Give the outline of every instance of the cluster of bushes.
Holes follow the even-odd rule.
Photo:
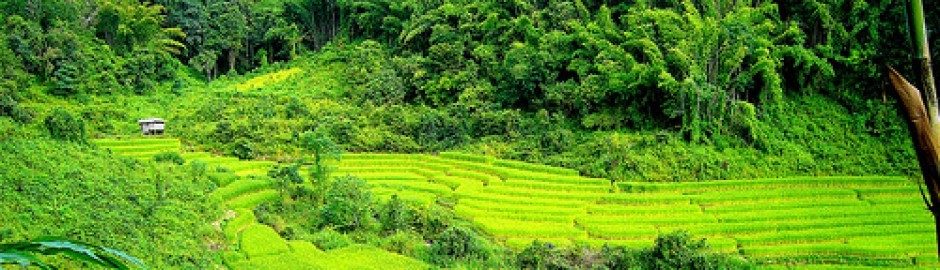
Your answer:
[[[222,247],[223,237],[209,225],[221,212],[206,196],[216,187],[203,166],[177,166],[117,157],[107,152],[85,144],[39,138],[10,138],[0,140],[0,163],[5,169],[0,171],[0,183],[4,188],[0,193],[0,224],[0,242],[12,242],[28,240],[43,236],[58,236],[117,249],[143,260],[144,264],[153,269],[210,269],[219,267],[221,263],[217,249]]]
[[[606,245],[599,250],[585,247],[578,247],[566,249],[558,248],[549,243],[536,240],[516,255],[516,262],[518,267],[524,269],[642,269],[646,270],[671,269],[756,269],[755,265],[739,257],[710,251],[706,239],[695,239],[685,232],[680,231],[659,236],[652,247],[648,248],[632,249],[624,247],[614,247]]]

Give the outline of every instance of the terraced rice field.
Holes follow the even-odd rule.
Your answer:
[[[427,269],[428,265],[414,259],[373,247],[356,245],[329,251],[322,251],[309,242],[282,239],[272,228],[258,223],[251,209],[261,203],[279,199],[279,193],[272,189],[272,183],[264,176],[275,163],[267,161],[244,161],[229,157],[214,156],[203,152],[187,152],[181,154],[187,162],[199,161],[211,166],[223,168],[220,178],[231,180],[210,195],[210,199],[217,201],[227,209],[227,215],[222,230],[233,249],[224,253],[225,263],[232,269]],[[163,152],[180,152],[181,144],[179,140],[170,138],[134,138],[130,139],[103,139],[92,141],[98,146],[109,149],[115,154],[142,159],[151,159],[156,155]]]
[[[922,204],[917,186],[901,177],[804,177],[683,183],[612,183],[607,180],[582,177],[573,170],[457,153],[442,153],[438,155],[376,154],[345,154],[334,175],[352,174],[364,178],[379,198],[387,198],[394,194],[419,204],[431,204],[440,197],[457,198],[455,213],[476,223],[495,238],[512,247],[520,248],[537,239],[565,246],[580,244],[599,246],[604,244],[649,247],[656,235],[682,229],[707,239],[714,249],[742,255],[772,268],[857,269],[879,266],[938,269],[932,220]],[[224,231],[237,249],[226,254],[226,262],[236,269],[274,269],[351,268],[350,262],[382,262],[367,265],[381,265],[403,269],[426,268],[421,262],[373,248],[357,246],[323,253],[310,243],[284,240],[271,229],[256,222],[250,210],[260,202],[279,199],[269,181],[252,175],[263,175],[274,163],[261,161],[246,161],[200,153],[182,153],[187,161],[196,160],[228,169],[233,179],[210,196],[232,210],[232,218],[225,222]],[[180,151],[180,142],[173,139],[105,139],[94,142],[118,154],[144,159],[165,151]]]
[[[457,153],[442,153],[438,155],[369,154],[344,154],[335,175],[352,174],[366,179],[374,192],[384,198],[396,193],[402,198],[423,204],[433,203],[438,197],[452,197],[458,199],[455,209],[457,214],[473,221],[493,236],[512,247],[522,248],[536,238],[564,246],[579,244],[598,246],[605,244],[644,247],[650,246],[657,234],[685,229],[696,236],[707,237],[713,249],[738,254],[772,267],[828,268],[883,266],[932,269],[938,268],[934,230],[929,212],[925,210],[916,185],[902,177],[804,177],[683,183],[612,183],[607,180],[582,177],[573,170]]]

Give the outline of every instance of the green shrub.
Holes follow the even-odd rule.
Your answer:
[[[166,152],[162,152],[157,154],[152,158],[157,162],[168,162],[173,163],[179,165],[183,165],[185,162],[184,158],[177,152],[172,152],[168,151]]]
[[[486,259],[487,253],[482,243],[473,232],[465,228],[453,226],[448,229],[433,239],[430,249],[430,253],[436,257],[437,263],[442,263],[446,264],[452,261],[462,259],[475,258]]]
[[[445,231],[449,229],[455,218],[453,210],[434,204],[433,204],[423,211],[417,211],[413,217],[413,226],[422,234],[425,239],[431,239],[441,234]]]
[[[12,96],[0,91],[0,116],[5,116],[10,117],[14,120],[18,122],[23,123],[30,122],[33,117],[32,113],[21,106],[19,104]]]
[[[312,235],[310,241],[322,250],[329,250],[346,247],[354,243],[347,235],[340,232],[338,232],[328,227]]]
[[[58,108],[46,117],[44,122],[47,130],[53,138],[62,140],[78,142],[85,142],[87,138],[85,127],[82,119],[74,116],[64,109]]]
[[[530,245],[517,255],[517,262],[519,267],[523,269],[564,269],[573,268],[564,260],[563,253],[552,244],[535,240]]]
[[[404,255],[413,257],[418,254],[426,252],[427,247],[426,244],[419,234],[409,231],[400,231],[383,238],[380,244],[383,249]]]
[[[658,236],[654,245],[651,249],[644,252],[642,256],[643,264],[645,269],[744,269],[752,268],[745,261],[729,257],[723,254],[713,253],[709,251],[709,247],[705,239],[694,239],[686,232],[681,231]]]
[[[412,211],[398,196],[393,194],[389,200],[383,206],[378,213],[382,231],[389,234],[410,229],[412,217]]]
[[[339,177],[332,181],[326,194],[324,204],[321,210],[321,219],[325,226],[331,226],[342,232],[352,231],[366,226],[372,220],[372,195],[366,184],[363,180],[353,176]]]
[[[294,165],[274,166],[268,172],[268,176],[272,178],[281,192],[292,196],[299,195],[294,192],[294,186],[303,183],[304,181],[299,171],[299,164],[292,164]]]
[[[251,144],[248,140],[240,139],[232,144],[231,149],[231,153],[235,156],[242,160],[246,160],[254,158],[254,152]]]
[[[622,246],[612,246],[605,244],[601,250],[601,256],[607,269],[629,269],[640,264],[639,252],[634,252],[627,248]]]

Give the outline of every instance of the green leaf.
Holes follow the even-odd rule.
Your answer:
[[[48,265],[43,262],[38,258],[29,253],[17,251],[12,251],[8,252],[0,252],[0,270],[4,269],[1,265],[8,264],[17,264],[22,267],[25,268],[29,266],[35,266],[41,269],[56,269]]]

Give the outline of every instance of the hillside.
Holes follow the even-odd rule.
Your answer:
[[[0,187],[0,262],[0,268],[42,267],[41,261],[65,269],[97,269],[93,261],[73,259],[89,250],[55,255],[48,248],[31,255],[15,249],[26,242],[53,235],[119,253],[119,260],[163,269],[940,269],[934,222],[924,204],[922,175],[905,119],[885,77],[888,65],[914,79],[907,49],[909,9],[894,2],[834,1],[470,1],[157,0],[25,1],[0,1]],[[927,32],[937,32],[940,5],[923,5]],[[160,135],[142,135],[139,119],[165,119]],[[923,43],[937,44],[937,37],[924,34]],[[929,49],[917,57],[940,56]]]

